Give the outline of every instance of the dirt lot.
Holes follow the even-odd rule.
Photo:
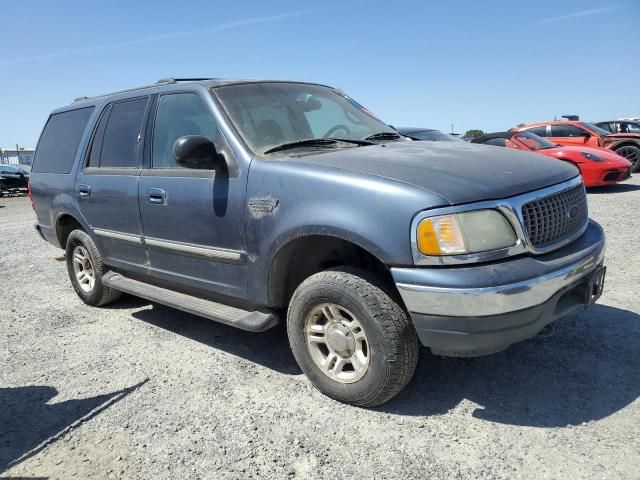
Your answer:
[[[589,193],[591,215],[603,224],[608,235],[608,273],[605,293],[597,307],[557,323],[555,335],[523,342],[498,355],[474,359],[438,358],[423,349],[416,377],[399,397],[378,409],[366,410],[340,405],[315,391],[294,363],[282,328],[263,334],[250,334],[131,297],[103,309],[88,308],[76,297],[68,281],[64,263],[53,258],[62,252],[40,240],[33,229],[34,215],[26,198],[0,198],[0,474],[8,477],[184,479],[209,478],[572,478],[640,478],[640,308],[638,288],[640,281],[640,180]]]

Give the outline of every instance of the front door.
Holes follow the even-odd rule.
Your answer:
[[[152,275],[169,282],[225,295],[242,297],[246,290],[246,259],[243,249],[245,178],[241,175],[233,178],[225,171],[187,169],[177,165],[173,156],[173,145],[178,138],[187,135],[204,135],[213,140],[217,150],[231,154],[205,100],[197,92],[182,92],[159,95],[152,125],[153,134],[150,144],[150,154],[140,178],[139,199],[144,239],[148,251]]]
[[[75,193],[81,213],[95,235],[97,244],[108,264],[125,269],[142,273],[146,272],[147,256],[143,243],[138,201],[138,185],[140,173],[142,168],[143,126],[150,98],[145,96],[112,103],[104,109],[94,133],[84,166],[80,170],[76,179]]]
[[[561,124],[555,125],[554,123],[551,127],[550,141],[561,145],[570,146],[597,146],[598,138],[597,136],[590,135],[590,133],[575,125],[567,124]]]

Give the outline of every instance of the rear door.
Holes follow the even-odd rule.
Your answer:
[[[164,93],[158,97],[156,110],[149,124],[154,133],[148,134],[149,158],[145,159],[146,165],[140,178],[139,198],[144,237],[148,251],[152,275],[169,282],[230,296],[244,296],[246,289],[246,258],[243,250],[246,179],[241,175],[232,178],[227,171],[187,169],[176,164],[172,151],[175,140],[186,135],[203,135],[209,137],[229,162],[233,154],[220,131],[206,100],[197,91]]]
[[[93,135],[84,165],[79,171],[76,181],[75,192],[81,213],[94,232],[99,248],[109,264],[128,270],[146,272],[147,256],[142,240],[142,231],[138,201],[138,186],[140,173],[142,168],[143,134],[145,119],[148,114],[149,96],[145,96],[114,102],[105,107]]]

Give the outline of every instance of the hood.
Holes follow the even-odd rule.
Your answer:
[[[530,153],[501,147],[451,142],[390,142],[385,144],[329,151],[325,153],[315,153],[288,158],[289,161],[336,168],[358,173],[372,175],[410,184],[444,197],[452,205],[509,197],[557,184],[579,175],[577,168],[570,164]]]
[[[591,161],[581,156],[582,153],[589,153],[597,156],[609,163],[616,163],[625,162],[630,163],[623,157],[608,149],[602,148],[583,147],[575,146],[559,146],[561,147],[552,148],[539,151],[535,153],[539,153],[561,159],[564,159],[578,163]]]

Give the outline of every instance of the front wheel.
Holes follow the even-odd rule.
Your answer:
[[[632,145],[626,145],[614,150],[618,155],[622,156],[632,163],[631,171],[636,173],[640,172],[640,148]]]
[[[401,391],[412,378],[417,364],[419,344],[415,330],[407,314],[393,298],[377,285],[366,272],[354,269],[335,269],[318,273],[305,280],[295,291],[290,303],[287,321],[287,331],[292,350],[300,367],[315,387],[323,393],[341,402],[366,407],[372,407],[384,403]]]

